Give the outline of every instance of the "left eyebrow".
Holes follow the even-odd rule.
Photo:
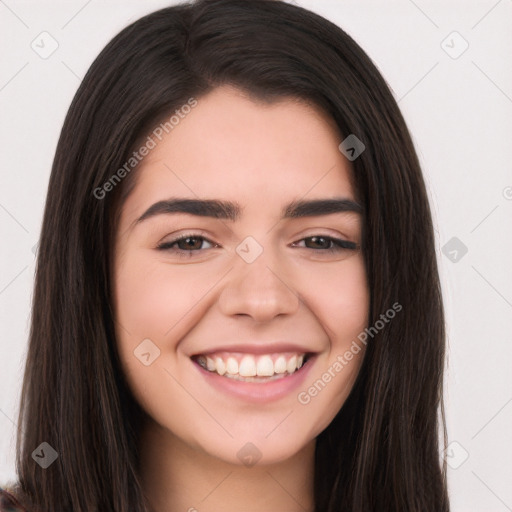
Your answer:
[[[286,206],[283,212],[282,219],[289,218],[309,217],[339,213],[351,212],[361,214],[363,210],[362,206],[358,203],[350,199],[344,198],[334,198],[332,199],[323,199],[304,201],[301,200],[293,202]]]
[[[236,221],[241,217],[242,208],[239,203],[228,201],[185,198],[174,198],[160,201],[150,206],[135,222],[139,223],[151,217],[162,214],[186,213],[199,216]],[[282,213],[282,219],[319,216],[340,213],[351,212],[360,214],[363,210],[360,204],[350,199],[344,198],[334,198],[330,199],[302,200],[293,201],[284,207]]]

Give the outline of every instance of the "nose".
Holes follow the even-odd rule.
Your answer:
[[[266,250],[252,263],[248,263],[240,259],[235,262],[235,267],[227,276],[228,280],[219,297],[219,306],[223,314],[230,316],[237,315],[243,315],[251,317],[255,322],[267,322],[280,315],[292,315],[298,310],[300,302],[299,294],[293,289],[293,285],[287,277],[276,260],[265,257]]]

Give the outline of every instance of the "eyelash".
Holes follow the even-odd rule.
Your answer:
[[[323,253],[332,254],[348,250],[353,251],[357,250],[359,247],[357,243],[324,235],[312,235],[299,240],[300,241],[316,238],[327,240],[334,245],[327,249],[309,249]],[[181,241],[189,239],[199,239],[207,242],[215,246],[215,244],[203,236],[195,234],[188,234],[176,239],[166,242],[164,242],[157,246],[157,250],[168,251],[174,253],[180,257],[192,257],[192,253],[197,252],[201,252],[204,250],[198,249],[189,250],[177,249],[173,247]]]

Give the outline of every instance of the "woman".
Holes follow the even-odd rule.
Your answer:
[[[340,28],[303,8],[270,0],[201,0],[160,10],[133,23],[112,40],[96,59],[76,94],[63,127],[52,170],[40,242],[29,349],[22,394],[17,451],[18,482],[2,499],[16,499],[28,510],[91,511],[269,511],[449,511],[444,464],[439,464],[438,427],[444,428],[441,387],[444,361],[444,321],[430,210],[420,167],[405,122],[384,80],[363,50]]]

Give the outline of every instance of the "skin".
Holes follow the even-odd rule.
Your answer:
[[[114,309],[118,327],[117,342],[123,368],[132,393],[150,418],[141,437],[141,477],[146,494],[157,512],[240,510],[248,512],[279,510],[289,512],[313,510],[313,481],[315,438],[330,424],[350,392],[364,357],[364,346],[307,405],[298,402],[297,393],[308,389],[350,346],[367,324],[369,293],[361,250],[330,253],[305,237],[326,236],[361,243],[361,219],[358,213],[346,212],[310,217],[280,220],[282,207],[295,199],[356,198],[351,182],[352,165],[337,148],[343,139],[332,119],[317,109],[290,98],[270,105],[250,101],[241,91],[223,85],[198,100],[197,106],[146,156],[137,170],[136,186],[122,207],[114,253]],[[190,356],[225,343],[240,343],[245,341],[253,343],[282,340],[301,344],[318,353],[303,385],[282,399],[256,404],[227,396],[200,378]],[[241,204],[243,213],[236,222],[181,213],[161,214],[135,222],[152,204],[173,197],[231,200]],[[199,249],[183,255],[157,249],[158,244],[191,234],[208,239],[193,243]],[[263,247],[263,252],[249,264],[234,250],[249,235]],[[133,353],[144,339],[150,339],[160,350],[159,356],[147,367]],[[261,452],[261,459],[252,467],[245,466],[236,454],[249,441]]]

